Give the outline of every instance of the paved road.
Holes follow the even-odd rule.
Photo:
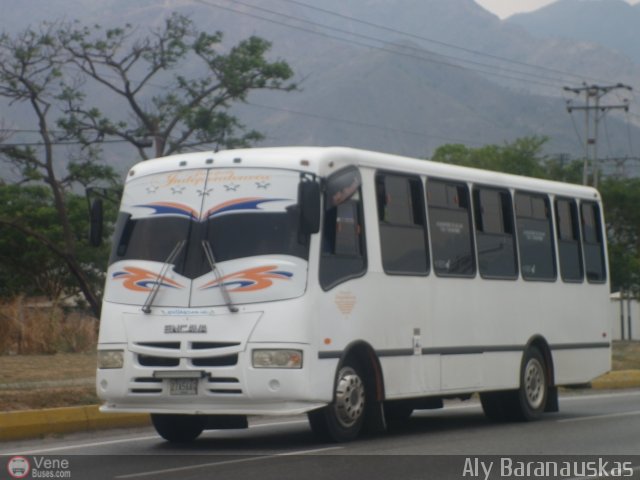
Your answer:
[[[173,446],[163,441],[150,429],[72,435],[64,438],[0,444],[3,464],[12,455],[24,455],[33,466],[38,459],[68,459],[71,478],[116,479],[198,479],[202,478],[280,480],[284,478],[322,479],[453,478],[515,478],[520,465],[533,468],[541,462],[563,462],[571,455],[593,455],[594,458],[581,457],[581,468],[594,468],[592,478],[599,478],[616,466],[623,468],[618,478],[640,478],[640,390],[618,392],[565,394],[561,396],[561,413],[547,415],[543,421],[524,424],[494,424],[485,419],[477,402],[450,403],[442,410],[417,412],[406,425],[384,435],[362,439],[353,443],[336,445],[319,443],[312,435],[305,418],[256,419],[246,431],[207,432],[196,442],[188,446]],[[580,477],[581,469],[563,477]],[[485,477],[482,467],[488,468],[493,468]],[[6,470],[0,464],[0,480]]]

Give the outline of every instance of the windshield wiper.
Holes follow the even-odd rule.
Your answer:
[[[162,280],[170,267],[186,244],[186,240],[180,240],[175,246],[163,264],[156,278],[156,280],[141,310],[148,315],[151,311],[151,307],[160,287]]]
[[[239,310],[233,303],[230,296],[226,286],[222,280],[222,276],[217,266],[210,243],[206,240],[202,240],[202,245],[205,252],[206,257],[211,269],[214,274],[223,297],[224,302],[231,313],[237,313]]]

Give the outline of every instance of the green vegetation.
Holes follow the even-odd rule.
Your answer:
[[[117,193],[119,187],[115,171],[101,160],[104,141],[119,141],[132,147],[140,159],[166,155],[202,145],[214,149],[247,146],[261,137],[259,132],[247,129],[228,111],[234,103],[244,101],[253,90],[295,90],[295,85],[289,81],[293,73],[286,62],[265,59],[271,44],[254,36],[222,52],[222,34],[199,30],[188,17],[175,14],[167,19],[163,27],[146,34],[129,25],[109,30],[72,23],[45,23],[14,35],[0,33],[0,97],[9,104],[8,116],[14,111],[31,114],[31,131],[40,137],[31,144],[7,143],[9,135],[0,137],[0,162],[18,179],[0,178],[0,297],[9,298],[18,294],[43,295],[57,302],[62,294],[82,296],[94,316],[99,316],[103,272],[106,261],[106,248],[92,251],[87,244],[88,219],[86,201],[78,192],[89,187],[98,187]],[[97,97],[111,110],[107,114],[93,103]],[[184,75],[185,71],[193,72],[189,78]]]

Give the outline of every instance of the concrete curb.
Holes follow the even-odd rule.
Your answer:
[[[143,414],[101,413],[97,404],[88,406],[55,408],[49,409],[6,412],[0,412],[0,441],[14,440],[30,438],[36,438],[52,434],[59,434],[100,429],[145,426],[150,425],[149,415]]]
[[[101,429],[146,426],[151,425],[149,415],[143,414],[101,413],[97,404],[88,406],[55,408],[51,409],[4,412],[0,412],[0,441],[14,440],[40,437],[53,434],[60,434]],[[640,370],[622,370],[620,371],[613,371],[598,378],[591,382],[591,388],[596,389],[611,389],[640,388]]]

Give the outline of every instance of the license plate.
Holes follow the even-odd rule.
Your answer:
[[[189,379],[169,379],[170,395],[197,395],[198,383],[198,379]]]

